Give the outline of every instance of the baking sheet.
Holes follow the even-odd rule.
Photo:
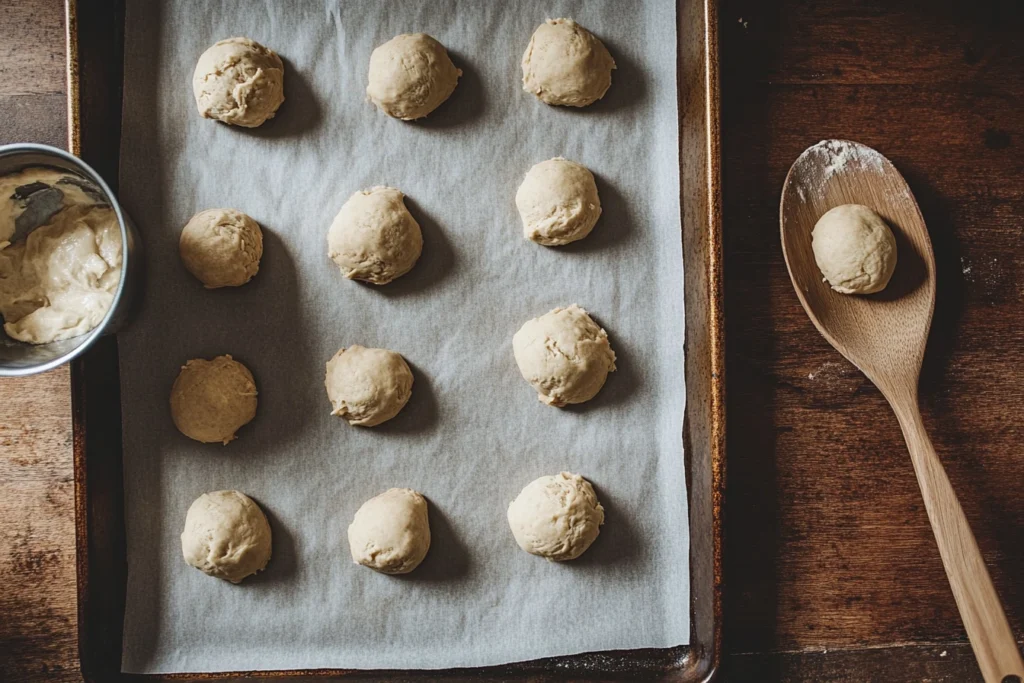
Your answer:
[[[131,673],[309,668],[438,668],[485,665],[586,651],[679,645],[689,641],[688,535],[681,438],[684,395],[682,261],[680,223],[674,2],[284,2],[127,1],[120,198],[144,235],[148,286],[140,316],[119,338],[123,402],[128,578],[122,669]],[[607,329],[620,366],[594,401],[565,411],[543,406],[515,367],[510,338],[525,320],[570,302],[582,305]],[[379,184],[398,186],[424,231],[424,256],[411,273],[383,289],[344,280],[326,255],[326,230],[341,204],[356,189]],[[286,61],[285,102],[276,119],[251,132],[199,118],[189,88],[196,58],[209,44],[230,35],[247,35],[277,50]],[[186,509],[200,492],[234,487],[254,497],[269,515],[274,534],[274,556],[265,572],[237,586],[207,577],[183,563],[178,540]],[[593,482],[608,514],[600,537],[582,559],[552,564],[518,550],[505,521],[505,506],[532,478],[562,470],[578,471]],[[604,40],[619,65],[606,99],[585,110],[548,107],[521,90],[519,60],[536,24],[557,15],[574,17]],[[261,395],[257,418],[227,447],[194,443],[174,430],[166,401],[178,367],[189,358],[231,353],[252,369]],[[422,30],[440,39],[464,74],[452,99],[421,123],[388,119],[364,100],[366,67],[373,47],[399,33]],[[522,239],[514,192],[530,165],[558,154],[584,163],[596,174],[605,213],[589,238],[575,245],[549,250]],[[429,498],[433,545],[424,565],[407,577],[387,577],[351,564],[344,531],[360,503],[392,485],[416,488]],[[324,364],[339,347],[355,343],[397,349],[415,369],[414,397],[399,417],[375,429],[355,429],[332,416],[323,386]],[[176,248],[180,228],[195,211],[216,206],[242,208],[264,226],[265,252],[260,272],[251,284],[229,291],[206,291],[181,267]]]

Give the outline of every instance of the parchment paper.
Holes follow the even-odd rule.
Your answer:
[[[466,2],[128,1],[120,198],[143,232],[148,284],[142,313],[119,338],[123,400],[128,577],[123,666],[129,673],[336,667],[425,668],[474,666],[597,650],[679,645],[689,640],[688,535],[681,437],[684,402],[682,261],[680,231],[674,2]],[[572,302],[587,308],[608,331],[619,365],[595,401],[563,411],[542,405],[516,368],[510,340],[523,321]],[[326,228],[350,193],[380,183],[403,189],[426,238],[422,259],[410,274],[381,289],[343,279],[326,254]],[[286,63],[286,101],[275,120],[252,132],[199,118],[189,82],[197,58],[213,41],[247,35],[279,51]],[[235,586],[190,569],[181,558],[179,537],[187,507],[201,492],[226,488],[246,491],[266,510],[273,530],[273,557],[266,572]],[[526,482],[565,469],[591,479],[608,514],[600,537],[582,559],[557,565],[517,548],[504,518],[507,505]],[[545,106],[521,90],[519,61],[534,28],[548,17],[573,16],[605,41],[619,66],[605,100],[585,110]],[[452,98],[423,123],[392,121],[363,99],[371,49],[400,32],[427,31],[447,46],[464,75]],[[257,418],[228,446],[196,444],[176,431],[169,415],[168,393],[180,366],[189,358],[231,353],[253,370],[260,394]],[[580,161],[597,175],[604,213],[591,236],[574,246],[546,249],[523,239],[513,194],[530,165],[558,154]],[[352,564],[344,530],[363,501],[392,486],[411,486],[429,497],[433,545],[423,566],[407,577],[387,577]],[[323,385],[325,363],[339,347],[356,343],[399,350],[415,369],[414,397],[398,418],[376,429],[355,429],[332,415]],[[264,226],[265,252],[258,277],[240,289],[206,291],[182,267],[176,250],[179,231],[194,211],[220,206],[240,208]]]

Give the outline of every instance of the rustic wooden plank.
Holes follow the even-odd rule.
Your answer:
[[[0,586],[0,681],[78,681],[74,497],[71,449],[71,409],[69,372],[67,367],[34,377],[0,380]],[[61,146],[66,145],[66,108],[64,91],[63,3],[58,0],[34,0],[0,5],[0,144],[31,141]]]
[[[1018,151],[1024,123],[1024,47],[1006,22],[1009,3],[822,3],[778,3],[724,2],[723,21],[724,200],[725,204],[729,423],[729,480],[726,498],[726,643],[745,650],[851,647],[916,641],[961,640],[965,637],[944,575],[897,423],[879,393],[815,332],[791,290],[778,241],[778,195],[789,165],[804,148],[825,137],[847,137],[878,147],[904,171],[928,221],[938,261],[939,297],[922,392],[926,423],[962,501],[1015,630],[1024,628],[1024,501],[1017,491],[1024,469],[1019,446],[1024,419],[1014,407],[1024,401],[1024,335],[1018,322],[1024,311],[1024,237],[1024,165]],[[913,680],[925,674],[893,662],[880,680]],[[797,680],[832,680],[843,668],[833,667]],[[978,46],[985,46],[981,60],[968,56]],[[851,654],[844,664],[853,667],[859,655]]]
[[[24,0],[0,3],[0,95],[47,94],[63,94],[65,88],[64,3],[58,0]]]
[[[65,97],[60,94],[35,94],[33,95],[0,95],[0,144],[19,142],[33,142],[49,144],[63,148],[66,146],[67,134]]]
[[[0,380],[0,452],[0,581],[0,597],[0,680],[75,680],[77,673],[75,538],[72,471],[69,373],[65,367],[37,377]]]
[[[988,84],[998,87],[1006,78],[1015,79],[1024,68],[1024,57],[1018,47],[1024,8],[1017,0],[949,0],[923,1],[859,0],[855,2],[817,2],[810,0],[767,3],[760,0],[731,0],[724,3],[721,15],[725,38],[731,40],[728,57],[757,57],[744,63],[746,81],[777,84],[934,84],[954,82],[974,88]]]
[[[982,680],[969,645],[960,643],[909,645],[870,649],[828,650],[776,653],[742,653],[727,656],[722,669],[722,679],[729,681],[786,681],[790,683],[892,683],[896,681],[918,681],[924,683],[970,683]]]

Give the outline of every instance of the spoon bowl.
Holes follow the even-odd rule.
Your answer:
[[[918,405],[918,382],[935,303],[935,261],[927,228],[909,187],[894,166],[878,152],[858,143],[842,140],[825,140],[805,150],[791,167],[784,184],[780,208],[781,237],[786,263],[797,295],[816,328],[844,356],[864,372],[891,404],[903,431],[928,516],[956,603],[986,683],[1022,683],[1024,663],[962,508],[924,428]],[[849,295],[835,292],[823,279],[812,252],[812,230],[824,212],[844,204],[863,204],[878,213],[892,229],[897,245],[897,265],[887,288],[872,295]]]
[[[791,167],[784,185],[780,209],[783,251],[797,295],[815,326],[838,351],[860,369],[888,396],[890,379],[918,378],[935,305],[935,259],[926,225],[908,185],[891,162],[872,148],[845,140],[825,140],[807,149]],[[885,290],[871,295],[846,295],[832,290],[816,264],[811,245],[811,233],[817,220],[829,209],[845,204],[864,204],[879,214],[892,229],[897,245],[897,267]]]

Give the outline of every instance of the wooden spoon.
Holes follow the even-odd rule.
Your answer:
[[[787,267],[800,302],[823,337],[868,377],[888,400],[902,428],[936,541],[960,613],[986,683],[999,683],[1024,679],[1024,663],[964,513],[924,428],[918,405],[919,377],[935,303],[935,261],[926,225],[911,191],[903,178],[887,158],[867,146],[844,140],[825,140],[807,149],[791,167],[784,184],[780,208],[781,236]],[[887,289],[872,295],[846,295],[833,291],[823,279],[812,254],[811,233],[818,219],[832,207],[854,203],[874,209],[892,227],[897,243],[897,267]]]

